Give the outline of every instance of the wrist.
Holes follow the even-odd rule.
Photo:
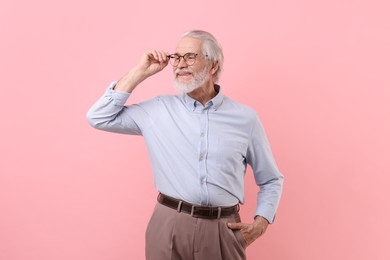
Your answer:
[[[148,77],[149,76],[145,75],[145,70],[137,66],[136,66],[129,71],[125,77],[128,79],[132,79],[130,80],[137,84],[139,84],[140,83]]]
[[[254,219],[254,222],[257,223],[263,223],[267,225],[270,224],[268,220],[264,217],[259,215],[256,215]]]
[[[127,92],[129,93],[133,91],[137,86],[140,83],[146,78],[143,72],[139,68],[135,67],[136,68],[131,69],[124,77],[120,79],[115,87],[115,91]]]

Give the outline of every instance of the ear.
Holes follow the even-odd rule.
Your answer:
[[[215,74],[218,70],[219,66],[218,61],[214,61],[212,65],[211,70],[212,75],[216,75]]]

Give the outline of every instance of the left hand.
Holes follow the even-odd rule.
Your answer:
[[[240,230],[242,234],[247,246],[248,246],[252,243],[259,237],[264,234],[269,224],[269,223],[265,218],[261,216],[257,216],[252,224],[241,223],[228,223],[228,227],[233,230]]]

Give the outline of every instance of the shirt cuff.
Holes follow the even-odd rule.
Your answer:
[[[260,210],[256,211],[256,212],[254,216],[255,219],[257,217],[255,216],[260,216],[264,218],[271,224],[273,224],[275,219],[275,214],[264,212]]]
[[[110,98],[113,100],[115,105],[118,106],[124,106],[124,105],[129,97],[130,95],[130,93],[115,91],[114,89],[115,85],[116,87],[117,81],[113,81],[115,82],[111,82],[107,90],[106,89],[105,97]]]

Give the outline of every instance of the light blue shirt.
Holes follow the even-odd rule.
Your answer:
[[[219,93],[204,106],[186,94],[158,96],[142,103],[124,106],[130,94],[112,90],[117,82],[113,82],[102,97],[90,108],[87,115],[89,123],[97,129],[118,133],[143,136],[148,150],[154,175],[155,185],[159,192],[197,205],[229,206],[244,202],[244,177],[248,163],[252,167],[256,183],[259,187],[257,207],[255,214],[265,217],[269,222],[273,222],[282,191],[283,177],[279,171],[275,162],[265,133],[255,111],[230,99],[222,94],[220,87],[216,85]]]

